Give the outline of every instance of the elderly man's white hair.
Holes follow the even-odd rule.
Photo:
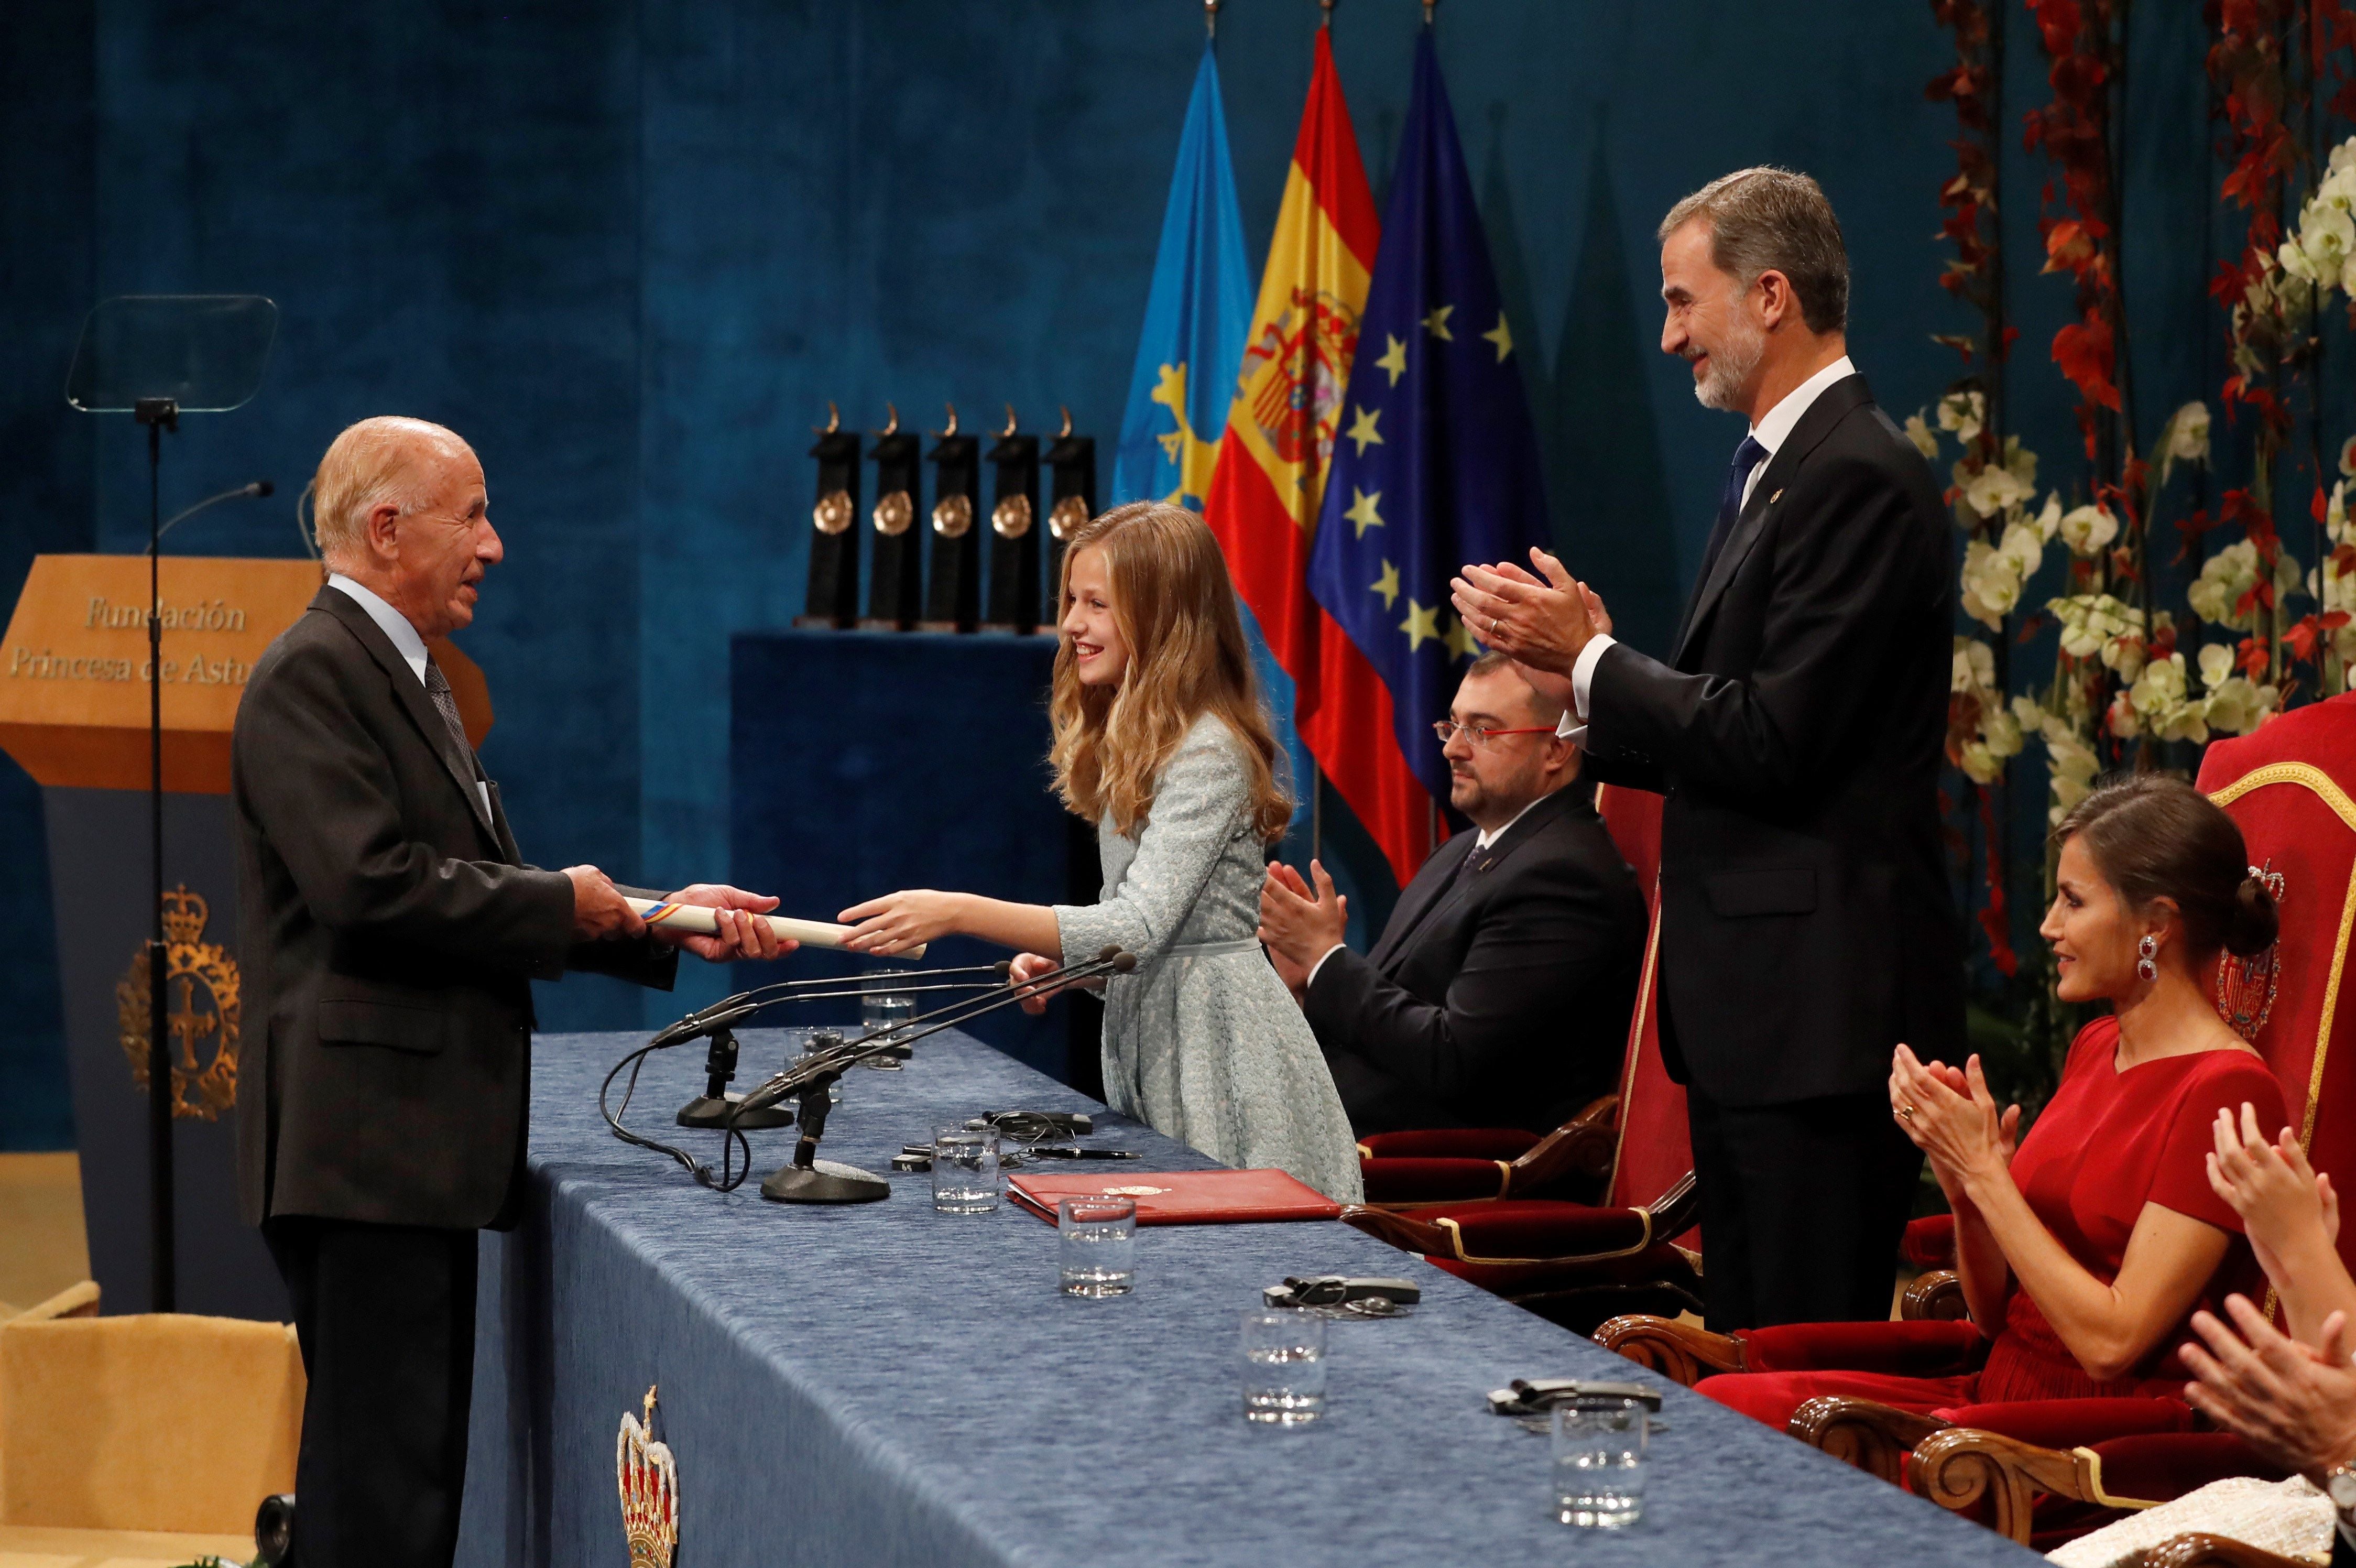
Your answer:
[[[390,502],[405,512],[423,502],[423,467],[418,459],[429,451],[436,455],[472,451],[466,443],[451,430],[426,421],[402,416],[376,416],[353,424],[339,434],[327,450],[310,485],[315,535],[320,553],[331,567],[353,563],[362,548],[366,520],[375,507]]]

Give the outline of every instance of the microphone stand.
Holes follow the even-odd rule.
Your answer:
[[[896,1031],[871,1034],[788,1069],[746,1094],[730,1120],[751,1114],[798,1090],[801,1130],[791,1163],[772,1173],[760,1186],[763,1198],[783,1203],[841,1204],[876,1201],[890,1196],[888,1180],[855,1166],[815,1157],[828,1114],[830,1085],[855,1063],[958,1026],[1056,987],[1136,968],[1136,957],[1114,946],[1104,949],[1094,961],[1049,972],[988,1001],[954,1004],[912,1022],[938,1021],[911,1034]]]
[[[835,977],[778,983],[737,994],[688,1015],[656,1036],[664,1045],[677,1044],[707,1033],[706,1090],[681,1106],[674,1120],[681,1127],[720,1130],[732,1125],[732,1113],[744,1096],[726,1090],[738,1066],[739,1047],[730,1023],[776,1003],[852,997],[883,992],[904,995],[912,992],[973,989],[970,985],[949,984],[904,985],[894,976],[880,976],[871,983],[834,990],[810,989],[841,984]],[[734,1117],[734,1125],[744,1131],[780,1129],[794,1124],[794,1113],[778,1106],[765,1106]],[[1004,962],[924,972],[937,974],[992,972],[1002,981],[1011,967]]]

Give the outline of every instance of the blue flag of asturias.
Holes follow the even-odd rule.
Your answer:
[[[1215,55],[1206,45],[1192,91],[1167,205],[1114,468],[1110,500],[1163,499],[1202,511],[1225,429],[1255,302],[1256,280],[1248,271]],[[1241,611],[1257,681],[1292,766],[1292,788],[1305,815],[1312,765],[1294,724],[1295,683],[1271,655],[1248,607]]]
[[[1394,734],[1412,772],[1440,800],[1449,798],[1449,771],[1430,725],[1445,717],[1466,665],[1480,650],[1451,608],[1448,582],[1463,563],[1507,560],[1526,565],[1529,546],[1551,547],[1535,427],[1472,187],[1428,27],[1419,33],[1409,106],[1309,569],[1310,591],[1372,663],[1391,694]]]
[[[1254,282],[1248,271],[1239,209],[1233,178],[1215,57],[1206,47],[1193,88],[1164,220],[1114,467],[1112,500],[1166,499],[1201,511],[1224,429],[1253,307]]]

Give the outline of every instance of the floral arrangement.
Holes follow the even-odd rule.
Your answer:
[[[2356,140],[2303,147],[2300,130],[2324,115],[2356,121],[2356,0],[2210,0],[2207,59],[2229,168],[2218,199],[2245,221],[2239,253],[2220,267],[2209,289],[2223,320],[2229,371],[2211,400],[2189,401],[2156,420],[2136,408],[2122,292],[2116,158],[2133,128],[2118,123],[2126,53],[2126,0],[2025,0],[2051,95],[2021,116],[2024,143],[2052,167],[2039,217],[2042,274],[2068,280],[2072,309],[2045,356],[2075,393],[2076,447],[2056,471],[2005,417],[2004,380],[2038,368],[2012,365],[1998,230],[2001,39],[1987,0],[1930,0],[1957,52],[1926,91],[1956,112],[1955,169],[1941,184],[1945,289],[1978,311],[1977,330],[1935,336],[1962,358],[1961,374],[1937,401],[1905,422],[1906,435],[1949,479],[1945,496],[1959,533],[1960,618],[1954,646],[1946,755],[1960,775],[1950,793],[1952,841],[1973,876],[1987,954],[2009,986],[2019,967],[2008,912],[2050,897],[2051,863],[2014,862],[2007,797],[2016,768],[2040,757],[2045,822],[2057,822],[2106,772],[2126,768],[2197,769],[2198,748],[2215,736],[2249,733],[2290,703],[2345,693],[2356,657],[2356,525],[2349,515],[2356,436],[2325,458],[2312,373],[2319,339],[2339,304],[2356,330]],[[2042,968],[2020,979],[2005,1028],[2058,1046],[2069,1038]],[[2313,474],[2307,527],[2278,525],[2278,489]]]

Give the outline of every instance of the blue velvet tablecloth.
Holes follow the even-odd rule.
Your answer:
[[[2000,1538],[1682,1390],[1667,1390],[1644,1520],[1618,1533],[1567,1530],[1547,1515],[1547,1440],[1487,1412],[1483,1393],[1518,1376],[1644,1377],[1611,1353],[1337,1223],[1149,1229],[1141,1234],[1138,1294],[1098,1303],[1056,1294],[1055,1230],[1012,1208],[978,1218],[934,1214],[927,1176],[895,1176],[890,1200],[835,1209],[774,1206],[756,1196],[757,1176],[788,1155],[792,1132],[755,1134],[756,1180],[725,1197],[699,1187],[670,1162],[612,1139],[596,1113],[596,1083],[637,1036],[546,1036],[536,1045],[530,1210],[518,1231],[486,1240],[464,1564],[626,1564],[613,1466],[618,1419],[659,1384],[658,1432],[676,1452],[681,1499],[680,1568],[745,1564],[1379,1564],[2026,1563],[2036,1560]],[[1086,1109],[1098,1113],[1097,1144],[1141,1149],[1144,1160],[1090,1169],[1200,1168],[1212,1163],[974,1041],[950,1034],[924,1042],[905,1072],[852,1071],[828,1129],[825,1154],[877,1171],[937,1122],[999,1109]],[[1237,1322],[1264,1284],[1308,1271],[1409,1274],[1425,1291],[1413,1316],[1332,1326],[1328,1418],[1306,1431],[1252,1428],[1240,1417]],[[716,1156],[717,1134],[669,1128],[669,1112],[700,1087],[701,1051],[691,1045],[651,1060],[628,1122]],[[774,1070],[798,1044],[782,1031],[746,1033],[742,1084]]]

